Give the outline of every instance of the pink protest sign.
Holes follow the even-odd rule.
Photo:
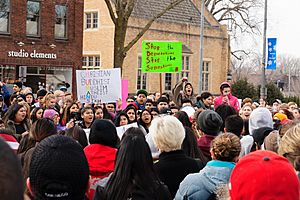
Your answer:
[[[125,109],[127,105],[126,103],[126,99],[128,96],[128,80],[123,80],[122,78],[121,82],[122,86],[122,109]]]

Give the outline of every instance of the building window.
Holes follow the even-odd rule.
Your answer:
[[[98,28],[98,13],[96,12],[87,12],[89,13],[85,13],[86,23],[85,29],[94,29]]]
[[[142,89],[146,90],[147,82],[147,75],[146,73],[142,73],[141,65],[142,61],[142,59],[140,55],[138,58],[138,66],[137,81],[137,90]]]
[[[209,91],[209,87],[210,75],[209,70],[210,72],[210,64],[211,62],[204,61],[203,63],[202,72],[202,91]]]
[[[0,3],[0,33],[8,33],[9,31],[9,24],[10,8],[9,10],[10,6],[10,1],[8,0],[1,0]]]
[[[26,31],[27,35],[38,36],[40,31],[40,2],[36,1],[27,1],[27,14]]]
[[[171,87],[172,85],[172,74],[170,73],[165,73],[165,90],[169,91],[173,88]]]
[[[190,70],[190,56],[188,55],[183,55],[182,58],[182,69],[181,73],[177,73],[176,78],[177,82],[184,77],[189,78]]]
[[[61,5],[55,5],[56,20],[55,25],[55,38],[67,38],[67,6]]]
[[[83,68],[91,68],[91,69],[95,68],[99,68],[101,67],[101,63],[100,56],[98,55],[94,55],[96,56],[83,56],[82,61]]]

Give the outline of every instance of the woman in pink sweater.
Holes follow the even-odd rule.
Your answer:
[[[216,109],[219,105],[224,104],[232,106],[238,113],[240,109],[240,105],[238,100],[237,97],[233,96],[231,93],[231,86],[229,82],[223,82],[220,86],[221,95],[214,100],[214,108]]]

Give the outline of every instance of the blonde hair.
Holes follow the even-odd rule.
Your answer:
[[[216,160],[234,162],[237,157],[239,156],[241,149],[241,145],[240,140],[237,136],[232,133],[223,133],[218,136],[213,140],[211,145],[211,149],[214,155]]]
[[[295,162],[296,158],[300,156],[300,125],[298,122],[298,124],[288,130],[282,138],[282,139],[279,145],[278,154],[283,156],[287,158],[290,162],[290,163],[294,165],[294,160]]]
[[[51,93],[47,93],[44,97],[42,101],[42,104],[46,106],[47,107],[49,106],[47,105],[50,100],[52,99],[56,99],[55,95]]]
[[[185,137],[185,130],[182,124],[176,117],[167,115],[168,116],[157,117],[151,122],[151,126],[149,128],[149,133],[152,137],[155,144],[161,152],[168,152],[177,150],[181,149],[181,146],[183,141]]]

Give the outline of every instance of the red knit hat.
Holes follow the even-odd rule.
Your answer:
[[[286,158],[280,156],[273,152],[269,151],[256,151],[244,157],[238,162],[233,171],[230,178],[229,190],[230,194],[231,200],[270,200],[275,199],[294,200],[298,200],[300,197],[300,190],[299,181],[297,176],[293,167]]]

